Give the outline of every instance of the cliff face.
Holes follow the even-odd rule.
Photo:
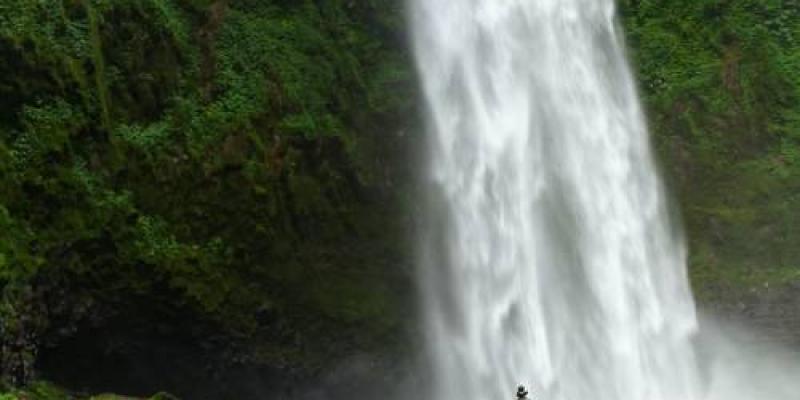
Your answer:
[[[664,169],[680,204],[690,242],[692,276],[698,298],[705,303],[736,302],[753,289],[767,284],[774,288],[796,281],[800,275],[800,184],[800,40],[800,5],[786,1],[682,1],[660,2],[628,0],[621,2],[624,25],[628,36],[633,60],[641,78],[641,88]]]
[[[11,384],[31,380],[35,373],[81,387],[166,383],[167,365],[184,377],[196,377],[241,364],[266,365],[276,370],[312,373],[353,352],[401,348],[409,312],[406,198],[410,198],[407,162],[414,91],[405,50],[400,3],[392,2],[224,0],[9,1],[0,3],[0,288],[1,374]]]
[[[402,0],[281,0],[5,0],[0,8],[0,376],[15,385],[39,376],[78,389],[148,394],[162,390],[245,398],[241,393],[263,393],[262,386],[297,387],[292,378],[316,375],[353,356],[378,375],[393,376],[392,355],[408,354],[408,321],[413,321],[410,238],[415,195],[411,167],[422,149],[413,71],[406,49]],[[665,174],[680,204],[690,240],[692,278],[700,300],[707,305],[763,304],[755,287],[783,288],[800,277],[800,108],[800,6],[788,1],[669,1],[621,0],[621,15]]]

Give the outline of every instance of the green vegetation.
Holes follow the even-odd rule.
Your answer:
[[[718,299],[767,284],[776,286],[800,278],[800,182],[800,21],[800,3],[781,0],[694,1],[684,0],[665,2],[643,0],[624,0],[622,4],[624,22],[658,149],[679,196],[690,239],[692,275],[699,297],[708,300]]]
[[[13,384],[32,380],[39,353],[57,349],[63,339],[120,323],[143,329],[156,324],[229,355],[227,359],[314,370],[353,348],[384,349],[400,343],[405,280],[403,200],[395,186],[403,182],[403,139],[396,134],[408,123],[413,96],[409,68],[398,27],[402,16],[397,2],[326,0],[285,1],[269,0],[7,0],[0,3],[0,269],[0,375]],[[111,340],[116,346],[138,340],[124,335]],[[98,355],[116,349],[95,349]]]
[[[24,390],[12,390],[4,393],[0,390],[0,400],[178,400],[175,397],[166,393],[159,393],[147,399],[105,394],[94,396],[78,396],[71,394],[66,391],[51,384],[40,382],[36,382],[29,385]]]
[[[23,400],[27,399],[34,400],[55,400],[68,399],[69,395],[61,389],[46,383],[34,383],[24,390],[12,390],[5,393],[0,392],[0,400]]]

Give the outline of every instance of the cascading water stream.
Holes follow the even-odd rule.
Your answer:
[[[530,384],[537,400],[687,400],[704,398],[692,340],[697,331],[695,309],[686,274],[684,238],[669,217],[667,201],[653,162],[647,131],[615,19],[613,0],[413,0],[412,14],[415,48],[430,117],[429,176],[431,191],[430,225],[425,228],[421,274],[428,348],[436,383],[435,400],[475,399],[490,400],[511,399],[517,383]]]

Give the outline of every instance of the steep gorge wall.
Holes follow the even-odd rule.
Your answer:
[[[414,92],[405,50],[401,4],[393,1],[161,0],[18,1],[0,3],[0,291],[0,373],[9,383],[22,383],[38,375],[81,388],[99,389],[145,385],[192,385],[241,365],[262,366],[288,374],[312,374],[353,353],[402,349],[411,307],[407,240],[408,163]]]
[[[800,147],[800,5],[790,1],[658,1],[624,0],[620,4],[633,62],[639,73],[643,96],[665,172],[677,197],[690,241],[690,269],[698,298],[704,303],[736,303],[765,284],[774,288],[792,283],[800,278]]]

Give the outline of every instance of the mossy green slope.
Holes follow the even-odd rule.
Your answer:
[[[66,338],[128,315],[137,322],[135,304],[155,311],[156,319],[179,328],[187,313],[210,329],[187,335],[226,337],[262,363],[315,369],[351,348],[381,348],[400,339],[404,281],[405,221],[400,212],[404,200],[395,186],[402,182],[405,140],[399,133],[409,120],[412,96],[409,69],[398,28],[401,15],[398,2],[387,1],[169,0],[7,0],[0,3],[0,278],[3,352],[0,369],[9,380],[29,380],[37,352]]]
[[[782,0],[698,1],[672,1],[624,0],[622,4],[624,22],[658,148],[680,199],[689,234],[692,253],[691,269],[699,297],[709,300],[739,293],[755,285],[782,283],[800,278],[800,159],[800,3]]]
[[[0,400],[178,400],[177,398],[167,393],[158,393],[151,397],[146,398],[122,396],[111,394],[104,394],[93,396],[80,396],[72,394],[54,385],[43,382],[37,382],[29,385],[24,389],[7,391],[0,390]]]

